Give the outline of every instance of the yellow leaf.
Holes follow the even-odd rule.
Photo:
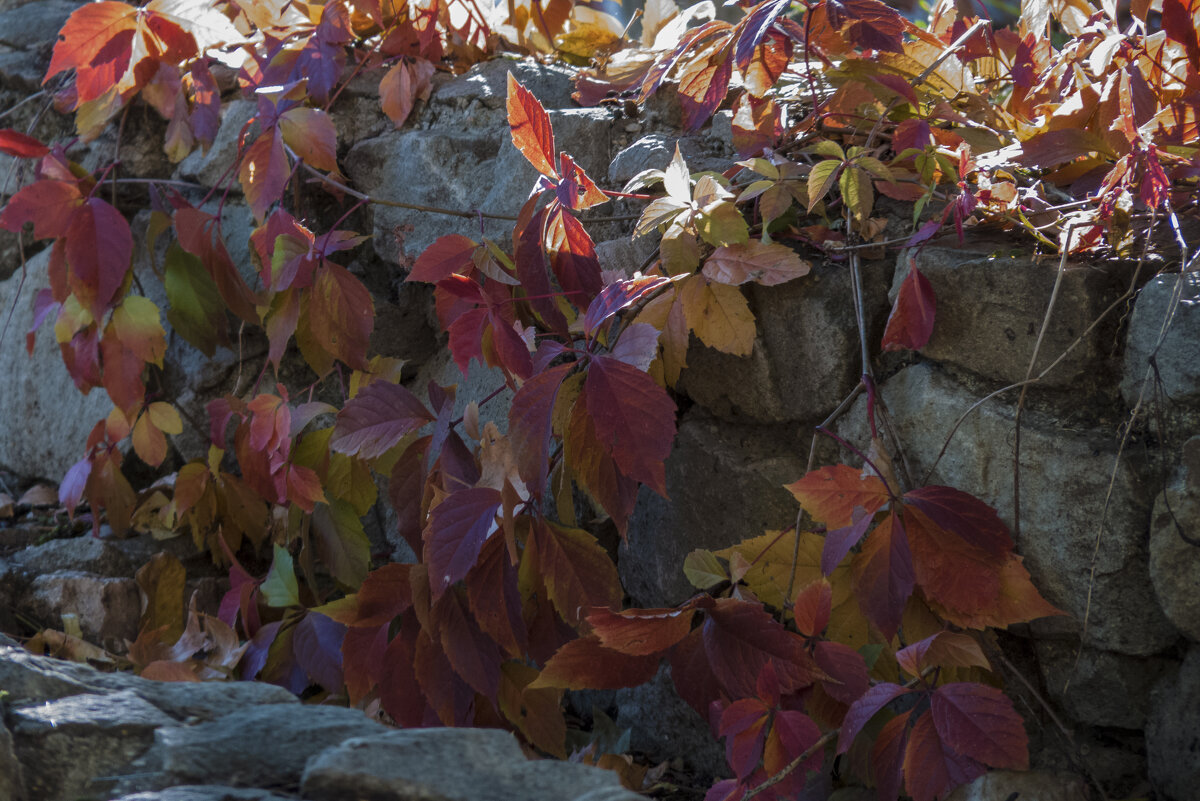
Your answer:
[[[713,283],[702,275],[694,275],[685,280],[680,287],[679,296],[689,329],[693,330],[703,343],[717,350],[739,356],[748,356],[752,351],[756,333],[755,319],[744,296],[736,287]]]

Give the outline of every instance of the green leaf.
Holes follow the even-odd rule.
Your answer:
[[[816,203],[822,200],[833,185],[842,162],[835,160],[826,160],[815,165],[809,175],[808,182],[808,211],[811,212]]]
[[[217,346],[228,342],[228,329],[224,306],[215,283],[199,258],[185,251],[177,243],[172,243],[166,253],[164,282],[169,306],[166,316],[168,321],[176,332],[208,357],[213,355]]]
[[[350,503],[334,499],[329,505],[317,504],[312,517],[312,528],[316,550],[322,564],[326,566],[335,580],[346,587],[357,589],[366,578],[370,562],[370,544],[357,511]]]
[[[819,155],[827,159],[834,159],[840,162],[845,160],[846,156],[842,148],[836,143],[831,140],[820,140],[808,149],[811,153]]]
[[[684,561],[683,570],[689,582],[698,589],[707,590],[729,579],[727,571],[715,554],[708,550],[702,549],[697,549],[688,554]]]
[[[298,584],[294,571],[292,555],[284,548],[278,545],[273,545],[274,553],[272,565],[266,578],[260,586],[260,590],[269,606],[279,608],[300,605]]]
[[[697,217],[697,225],[700,235],[705,241],[714,246],[737,244],[748,241],[749,235],[748,225],[740,212],[732,202],[723,200],[715,202],[701,210]]]
[[[864,220],[870,215],[873,205],[873,191],[870,177],[864,170],[853,167],[843,171],[839,184],[843,199],[858,220]]]

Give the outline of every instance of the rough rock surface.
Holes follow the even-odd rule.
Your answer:
[[[1139,475],[1126,460],[1116,464],[1115,435],[1069,431],[1040,415],[1023,416],[1021,461],[1023,487],[1035,489],[1022,493],[1021,538],[1016,544],[1036,585],[1047,599],[1070,614],[1079,626],[1087,616],[1085,645],[1132,655],[1151,655],[1168,647],[1180,636],[1147,589],[1149,582],[1147,542],[1150,502]],[[883,385],[881,390],[918,479],[934,468],[929,483],[947,485],[974,494],[997,509],[1002,519],[1012,527],[1012,406],[997,398],[967,416],[938,462],[938,454],[960,416],[974,404],[978,397],[928,362],[902,370]],[[864,400],[860,400],[848,414],[842,429],[852,442],[866,443]],[[1100,526],[1111,475],[1114,479],[1107,515]],[[1049,619],[1058,628],[1070,621]],[[1054,492],[1035,491],[1049,483]]]
[[[1057,275],[1057,260],[1031,258],[1029,249],[1012,240],[993,240],[975,237],[965,244],[928,245],[912,258],[932,287],[938,300],[934,333],[922,353],[929,358],[954,364],[1009,385],[1025,379]],[[1128,280],[1123,266],[1069,264],[1064,271],[1059,293],[1033,373],[1037,375],[1083,336],[1082,340],[1042,381],[1042,386],[1071,387],[1082,379],[1098,380],[1103,374],[1112,335],[1103,325],[1084,334],[1103,309],[1119,296]],[[909,252],[899,254],[892,295],[909,272]]]
[[[1150,778],[1161,798],[1167,801],[1189,801],[1196,797],[1196,791],[1200,784],[1200,646],[1192,645],[1176,676],[1167,677],[1156,687],[1146,732],[1146,740]]]
[[[1021,772],[1007,771],[994,771],[955,791],[948,797],[947,801],[1009,801],[1016,793],[1018,798],[1033,801],[1087,801],[1089,795],[1086,783],[1077,776],[1056,774],[1042,771]]]
[[[1145,726],[1151,692],[1157,682],[1174,673],[1178,664],[1170,659],[1136,657],[1079,646],[1078,641],[1044,640],[1036,643],[1039,664],[1049,696],[1064,707],[1072,719],[1092,725],[1139,729]]]
[[[1182,275],[1159,275],[1152,279],[1140,292],[1135,302],[1128,329],[1123,372],[1120,386],[1122,394],[1129,405],[1134,407],[1143,391],[1151,356],[1155,359],[1156,375],[1150,375],[1152,383],[1159,383],[1163,396],[1171,402],[1193,405],[1200,403],[1200,284],[1200,274],[1189,273]]]
[[[0,712],[0,801],[77,801],[121,798],[127,801],[277,801],[300,797],[314,801],[409,799],[419,801],[634,801],[641,797],[622,789],[615,774],[598,768],[557,761],[527,761],[513,735],[497,730],[446,729],[390,730],[350,708],[299,705],[293,695],[275,686],[237,683],[187,684],[159,683],[124,674],[106,674],[87,666],[31,655],[0,634]]]
[[[140,598],[137,585],[133,579],[98,576],[78,571],[56,571],[35,577],[23,601],[22,605],[46,625],[58,626],[64,613],[76,614],[83,634],[87,639],[106,644],[119,644],[124,640],[134,640],[137,635],[137,623],[140,613]]]
[[[1157,498],[1152,515],[1150,539],[1150,574],[1155,592],[1168,618],[1191,640],[1200,642],[1200,594],[1196,591],[1200,584],[1200,468],[1200,437],[1194,437],[1184,445],[1184,463],[1177,477]]]
[[[315,801],[411,801],[435,798],[447,801],[636,801],[640,796],[622,789],[616,775],[580,764],[526,761],[516,740],[507,732],[491,729],[457,730],[456,729],[394,731],[377,737],[350,740],[310,761],[303,777],[302,793]],[[455,765],[455,770],[447,771],[447,765]]]
[[[113,406],[103,389],[94,389],[85,396],[77,390],[63,363],[50,320],[39,331],[32,357],[26,354],[21,335],[31,327],[33,319],[33,301],[38,291],[48,285],[49,248],[28,259],[24,276],[19,269],[0,284],[0,306],[7,321],[9,309],[13,311],[4,347],[0,349],[0,369],[7,378],[5,389],[0,394],[0,420],[4,420],[4,436],[0,437],[0,466],[20,475],[58,481],[81,456],[89,433],[97,421],[104,419]]]

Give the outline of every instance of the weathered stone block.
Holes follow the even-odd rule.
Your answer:
[[[137,637],[140,614],[140,596],[136,582],[129,578],[104,577],[75,571],[61,571],[35,576],[23,604],[35,615],[50,625],[58,625],[63,614],[77,614],[83,635],[89,640],[118,647],[126,640],[133,640]]]
[[[360,711],[337,707],[318,707],[295,704],[275,704],[250,707],[198,725],[158,730],[154,743],[116,790],[126,793],[162,789],[173,785],[221,782],[237,785],[267,787],[288,786],[297,783],[308,758],[347,739],[386,732],[384,727],[368,719]]]
[[[1035,260],[1014,241],[972,237],[964,244],[931,244],[914,256],[916,265],[931,284],[938,302],[932,337],[921,353],[932,359],[952,363],[1005,384],[1024,381],[1057,275],[1057,260]],[[1034,372],[1035,376],[1067,350],[1097,317],[1125,289],[1123,265],[1068,264]],[[1110,349],[1111,328],[1100,327],[1090,332],[1042,382],[1042,386],[1071,387],[1083,379],[1098,380],[1104,373]],[[898,292],[900,283],[908,274],[910,253],[904,250],[898,258],[892,294]]]
[[[849,268],[845,265],[814,264],[811,274],[771,288],[750,285],[750,306],[757,319],[758,333],[752,354],[744,359],[707,348],[694,339],[687,355],[688,366],[680,377],[679,389],[720,417],[765,422],[820,421],[850,393],[861,375],[860,342],[852,300]],[[865,263],[863,277],[868,335],[876,343],[887,306],[886,288],[891,270],[889,262]]]
[[[1137,729],[1144,728],[1152,689],[1159,680],[1175,672],[1177,661],[1150,657],[1136,657],[1079,646],[1078,641],[1042,640],[1035,644],[1040,669],[1050,697],[1063,706],[1073,720],[1093,725]]]
[[[1200,646],[1192,645],[1177,675],[1164,678],[1155,689],[1146,732],[1146,742],[1149,776],[1162,801],[1192,801],[1200,784]]]
[[[1126,348],[1120,388],[1124,398],[1131,407],[1137,403],[1148,375],[1152,383],[1161,382],[1161,393],[1171,402],[1195,406],[1200,403],[1200,274],[1192,272],[1179,275],[1158,275],[1143,287],[1135,301],[1126,339]],[[1147,373],[1151,356],[1155,361],[1156,373]],[[1146,400],[1154,397],[1147,387]]]
[[[301,788],[304,796],[315,801],[415,801],[434,798],[444,801],[584,801],[634,801],[641,796],[622,790],[615,773],[580,764],[550,761],[527,761],[513,735],[497,729],[435,729],[392,731],[380,736],[350,740],[311,759],[305,771]]]
[[[13,746],[13,737],[5,725],[3,715],[0,714],[0,801],[21,801],[24,792],[21,766],[18,761]],[[0,713],[4,710],[0,703]]]
[[[129,578],[139,566],[135,564],[119,549],[109,542],[88,535],[78,537],[54,540],[27,548],[13,555],[12,560],[27,572],[34,574],[46,574],[58,571],[76,571],[100,576]]]
[[[1149,493],[1129,461],[1116,461],[1116,435],[1062,429],[1043,416],[1031,413],[1023,417],[1021,459],[1021,537],[1016,544],[1034,581],[1046,598],[1082,622],[1091,605],[1084,643],[1099,649],[1134,655],[1154,654],[1173,644],[1179,635],[1149,591],[1148,551]],[[881,390],[918,480],[933,468],[930,484],[945,484],[973,494],[995,507],[1010,528],[1013,521],[1012,455],[1013,403],[996,398],[965,417],[940,459],[938,455],[960,416],[975,404],[977,396],[926,362],[903,370],[884,384]],[[865,401],[860,399],[839,428],[851,441],[865,447]],[[1050,619],[1046,622],[1061,628],[1064,622]]]
[[[157,728],[175,724],[171,718],[130,691],[122,691],[108,695],[77,695],[35,706],[15,709],[10,713],[18,758],[22,766],[26,793],[29,797],[49,801],[99,797],[114,784],[113,777],[150,746]]]
[[[1200,473],[1185,455],[1184,463],[1176,478],[1156,499],[1151,521],[1150,545],[1150,574],[1154,590],[1167,617],[1191,640],[1200,641],[1200,554],[1200,493]],[[1185,454],[1193,452],[1200,456],[1200,437],[1194,437],[1183,446]]]
[[[49,248],[28,259],[24,276],[20,270],[0,284],[0,309],[13,309],[8,339],[0,352],[0,369],[9,378],[0,398],[0,420],[4,421],[0,438],[0,464],[19,475],[59,481],[70,466],[81,458],[88,435],[95,423],[105,418],[113,406],[103,389],[94,389],[86,396],[79,392],[63,364],[50,319],[39,332],[32,357],[26,354],[20,335],[29,329],[33,320],[33,301],[38,291],[48,286]]]

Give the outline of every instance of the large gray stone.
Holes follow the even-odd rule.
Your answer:
[[[350,740],[313,758],[303,774],[302,793],[314,801],[514,801],[633,801],[641,796],[622,790],[615,773],[580,764],[550,761],[526,761],[514,736],[498,729],[436,729],[392,731],[380,736]]]
[[[48,626],[58,626],[64,613],[77,615],[85,639],[117,649],[123,647],[123,641],[136,639],[141,611],[139,589],[134,579],[101,576],[75,571],[59,571],[35,576],[22,603],[29,612]]]
[[[161,789],[174,785],[222,782],[237,785],[267,787],[288,786],[298,783],[307,759],[350,738],[378,734],[386,731],[385,727],[368,719],[361,711],[337,707],[280,704],[250,707],[198,725],[159,730],[154,744],[116,789],[126,793]]]
[[[1190,272],[1182,274],[1157,276],[1142,288],[1135,302],[1128,329],[1123,370],[1120,387],[1126,402],[1131,406],[1136,405],[1148,376],[1152,384],[1145,394],[1147,402],[1153,398],[1152,387],[1159,382],[1163,396],[1172,402],[1193,405],[1200,403],[1200,273]],[[1156,372],[1147,372],[1153,355]]]
[[[669,502],[643,487],[625,541],[618,553],[618,566],[623,586],[638,605],[650,607],[667,606],[681,602],[695,592],[682,572],[683,561],[687,554],[697,548],[719,549],[762,534],[767,529],[782,529],[794,523],[799,507],[782,485],[803,475],[806,450],[791,427],[738,425],[719,421],[694,408],[681,420],[673,450],[666,463],[666,483]]]
[[[767,422],[802,421],[819,422],[851,392],[862,372],[860,342],[852,300],[849,268],[845,265],[814,264],[811,274],[771,288],[752,285],[749,291],[751,309],[757,317],[758,335],[750,357],[736,357],[703,346],[693,337],[678,388],[720,417]],[[866,263],[862,269],[869,340],[876,343],[887,308],[886,287],[892,267],[889,262]]]
[[[109,542],[89,535],[66,539],[58,539],[24,549],[13,555],[12,560],[27,572],[34,574],[46,574],[57,571],[69,571],[84,572],[99,576],[128,578],[133,575],[139,565],[130,560],[121,549]]]
[[[1137,729],[1144,728],[1152,689],[1159,680],[1174,673],[1177,661],[1153,657],[1136,657],[1079,646],[1078,642],[1059,640],[1042,640],[1035,643],[1039,667],[1050,697],[1064,708],[1071,719],[1092,725]]]
[[[156,729],[174,724],[174,720],[128,690],[108,695],[77,695],[39,705],[14,709],[9,716],[12,721],[17,755],[22,767],[27,796],[52,801],[97,796],[112,787],[116,775],[152,744]]]
[[[23,649],[0,644],[0,687],[6,692],[11,703],[22,704],[58,699],[83,693],[101,694],[128,690],[177,720],[210,720],[255,705],[297,703],[295,696],[279,686],[254,682],[180,683],[150,681],[125,673],[104,673],[87,665],[33,655]]]
[[[652,169],[663,170],[673,158],[677,146],[691,173],[706,171],[722,172],[731,166],[731,153],[728,148],[729,138],[720,141],[718,137],[697,135],[678,137],[665,133],[651,133],[636,140],[616,153],[607,169],[608,182],[615,188],[620,189],[631,179],[643,171]],[[662,191],[660,186],[653,191]]]
[[[937,312],[932,336],[922,353],[931,359],[952,363],[1006,384],[1024,381],[1057,275],[1057,260],[1034,260],[1028,247],[1012,240],[991,240],[974,236],[964,244],[932,244],[914,256],[916,265],[929,281],[937,297]],[[1124,265],[1068,264],[1052,317],[1039,353],[1034,376],[1065,352],[1110,303],[1124,291],[1128,282]],[[1112,337],[1111,326],[1093,329],[1042,382],[1043,386],[1074,387],[1082,380],[1102,380]],[[893,287],[893,297],[909,270],[910,251],[899,255]]]
[[[1149,776],[1162,801],[1192,801],[1200,784],[1200,646],[1192,645],[1177,675],[1163,679],[1155,689],[1146,732],[1146,742]]]
[[[1086,781],[1078,775],[1053,773],[1045,771],[1018,772],[1014,771],[992,771],[980,777],[973,782],[956,790],[948,797],[947,801],[1009,801],[1013,796],[1030,801],[1087,801],[1090,797]]]
[[[1156,499],[1151,521],[1149,570],[1155,593],[1167,617],[1190,639],[1200,642],[1200,557],[1200,477],[1200,473],[1186,458],[1176,477]],[[1185,444],[1184,452],[1200,451],[1200,437],[1194,437]]]
[[[3,715],[0,713],[0,801],[20,801],[24,798],[22,771],[13,747],[13,739],[4,722]],[[0,704],[0,712],[4,706]]]
[[[571,98],[573,72],[564,66],[539,64],[531,60],[513,60],[500,58],[476,64],[460,77],[439,87],[431,99],[431,104],[462,106],[477,102],[490,109],[499,110],[505,108],[507,97],[507,81],[509,72],[548,109],[572,108],[577,106]]]
[[[80,393],[63,364],[50,319],[40,328],[32,357],[27,356],[21,337],[32,325],[34,298],[39,290],[50,285],[47,273],[49,253],[47,249],[28,259],[24,276],[20,270],[0,284],[0,306],[7,320],[8,309],[14,309],[4,345],[0,350],[0,370],[7,378],[5,388],[0,397],[0,465],[19,475],[60,481],[69,467],[83,456],[87,437],[95,423],[105,418],[113,406],[103,389],[94,389],[86,396]]]
[[[516,216],[534,186],[538,173],[511,143],[510,129],[502,117],[487,125],[456,125],[419,130],[402,130],[360,142],[351,149],[345,160],[346,172],[360,191],[390,200],[465,211],[484,210],[490,213]],[[374,207],[374,242],[376,253],[386,261],[409,266],[431,242],[446,234],[457,233],[479,240],[480,219],[438,216],[436,225],[430,225],[430,212],[382,206]],[[549,111],[558,149],[567,151],[593,176],[606,169],[612,148],[612,124],[606,111],[591,109]],[[511,237],[513,221],[483,219],[483,234],[503,243]]]
[[[1023,417],[1021,460],[1022,481],[1021,538],[1016,544],[1037,587],[1047,599],[1081,622],[1091,606],[1084,643],[1099,649],[1134,655],[1152,655],[1171,645],[1179,635],[1149,591],[1148,548],[1149,496],[1129,461],[1116,462],[1116,435],[1065,429],[1039,414],[1029,413]],[[1012,458],[1013,408],[1009,399],[994,399],[968,415],[950,441],[928,483],[947,485],[973,494],[994,507],[1010,528],[1013,520]],[[959,418],[979,397],[932,365],[924,363],[902,370],[881,387],[918,481],[932,466]],[[865,400],[859,399],[839,427],[852,443],[867,447]],[[1106,507],[1111,477],[1113,490]],[[1065,621],[1049,619],[1060,627]]]
[[[116,801],[294,801],[294,796],[282,796],[265,789],[196,785],[186,785],[167,788],[159,791],[151,791],[123,796]]]
[[[240,191],[240,184],[233,169],[238,154],[238,140],[244,126],[256,113],[257,105],[253,100],[236,99],[222,105],[220,126],[212,144],[206,153],[199,147],[181,161],[177,169],[178,176],[186,180],[196,181],[206,186],[215,188],[224,178],[235,191]]]
[[[15,48],[28,50],[54,43],[63,24],[79,4],[68,0],[40,0],[40,2],[30,3],[18,9],[11,9],[0,11],[0,43]]]

